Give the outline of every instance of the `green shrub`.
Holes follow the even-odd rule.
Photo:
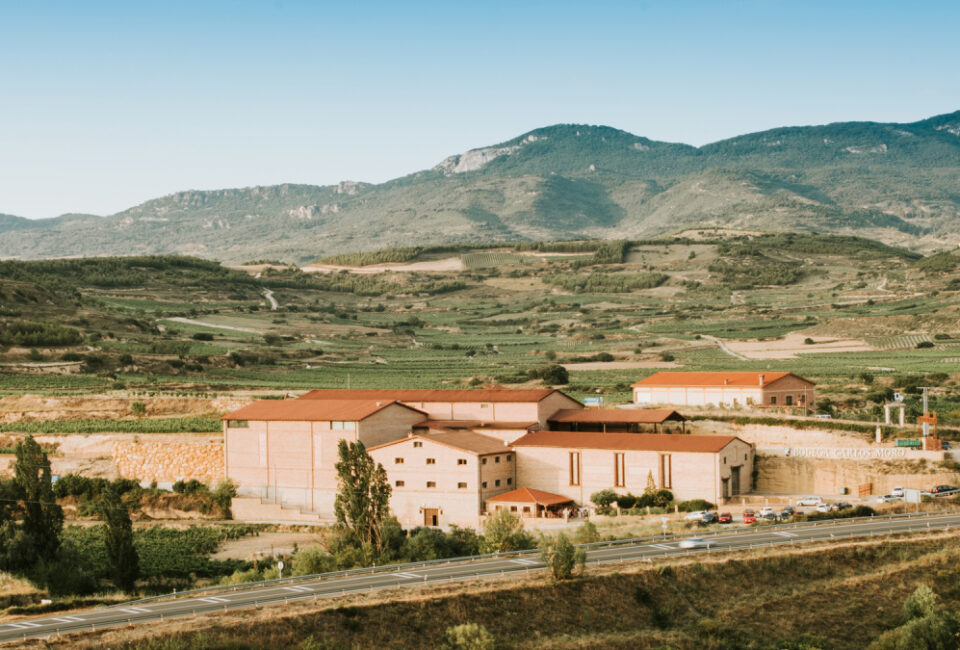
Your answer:
[[[446,650],[495,650],[495,640],[492,634],[482,625],[475,623],[468,623],[450,627],[446,629],[441,640],[441,649]]]
[[[291,575],[295,576],[312,575],[335,571],[337,567],[336,559],[320,547],[310,547],[299,551],[295,553],[291,562]]]
[[[691,512],[707,510],[713,510],[716,506],[712,503],[703,499],[694,499],[692,500],[682,501],[677,503],[676,505],[681,512]]]
[[[604,489],[591,495],[590,501],[596,505],[602,507],[609,507],[612,503],[618,499],[619,495],[611,489]]]

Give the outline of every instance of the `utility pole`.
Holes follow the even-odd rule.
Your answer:
[[[923,392],[922,391],[923,409],[923,414],[924,418],[929,417],[928,398],[928,393],[929,387],[921,387]],[[922,433],[923,437],[927,437],[929,434],[929,424],[925,419],[922,423]]]

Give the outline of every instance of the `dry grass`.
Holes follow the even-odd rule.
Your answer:
[[[498,647],[525,649],[566,648],[682,648],[773,647],[812,633],[830,648],[859,648],[897,623],[902,602],[920,582],[931,584],[948,607],[960,604],[960,538],[950,533],[836,544],[809,545],[793,550],[756,550],[709,557],[695,563],[685,558],[592,568],[581,579],[553,585],[540,574],[472,582],[466,585],[431,586],[268,608],[67,637],[26,647],[81,648],[297,648],[308,636],[333,648],[404,648],[435,647],[446,626],[479,621],[497,637]]]

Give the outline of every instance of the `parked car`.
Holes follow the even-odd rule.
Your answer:
[[[903,497],[898,495],[892,494],[888,494],[877,497],[876,501],[879,503],[889,503],[897,501],[902,500]]]
[[[935,495],[939,495],[947,492],[951,492],[957,490],[957,488],[953,486],[947,485],[939,485],[934,487],[930,492]]]
[[[798,509],[794,511],[793,516],[795,518],[801,517],[805,515],[804,511]]]
[[[831,505],[831,509],[835,511],[841,511],[852,508],[852,504],[845,502],[838,502]]]
[[[904,488],[902,487],[894,487],[892,491],[891,490],[891,494],[902,497],[904,496]]]
[[[683,518],[686,521],[696,521],[701,520],[703,516],[707,511],[694,511],[685,515]]]
[[[706,540],[699,537],[693,537],[682,540],[678,545],[680,549],[710,548],[716,544],[712,541]]]
[[[818,419],[832,419],[832,415],[827,413],[819,413],[814,415],[814,417]]]
[[[767,513],[759,515],[759,518],[764,521],[771,522],[776,522],[778,519],[777,514],[772,511]]]
[[[822,513],[827,513],[831,511],[832,507],[828,504],[824,503],[821,503],[816,506],[815,511]]]
[[[952,449],[952,443],[949,441],[944,441],[946,440],[940,442],[943,450],[948,450]]]
[[[732,514],[728,512],[719,514],[719,523],[724,524],[728,523],[732,523],[733,519]]]
[[[796,505],[799,506],[817,506],[823,502],[822,498],[818,496],[805,496],[797,500]]]
[[[788,519],[794,516],[796,510],[790,505],[784,507],[780,514],[781,519]]]
[[[765,506],[760,509],[759,514],[762,518],[769,514],[773,514],[775,512],[772,506]]]
[[[743,523],[748,524],[752,524],[756,522],[756,516],[753,510],[745,510],[743,513]]]
[[[705,525],[717,523],[718,518],[716,514],[711,512],[704,512],[702,516],[699,521],[700,524]]]

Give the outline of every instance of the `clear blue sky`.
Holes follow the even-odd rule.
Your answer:
[[[700,144],[770,127],[852,120],[911,121],[959,109],[960,2],[862,2],[753,0],[632,2],[497,1],[457,2],[214,2],[190,1],[61,2],[0,0],[0,212],[36,218],[71,212],[111,213],[174,191],[290,182],[328,184],[347,179],[377,182],[432,166],[447,155],[505,140],[534,128],[560,122],[606,124],[655,139]]]

